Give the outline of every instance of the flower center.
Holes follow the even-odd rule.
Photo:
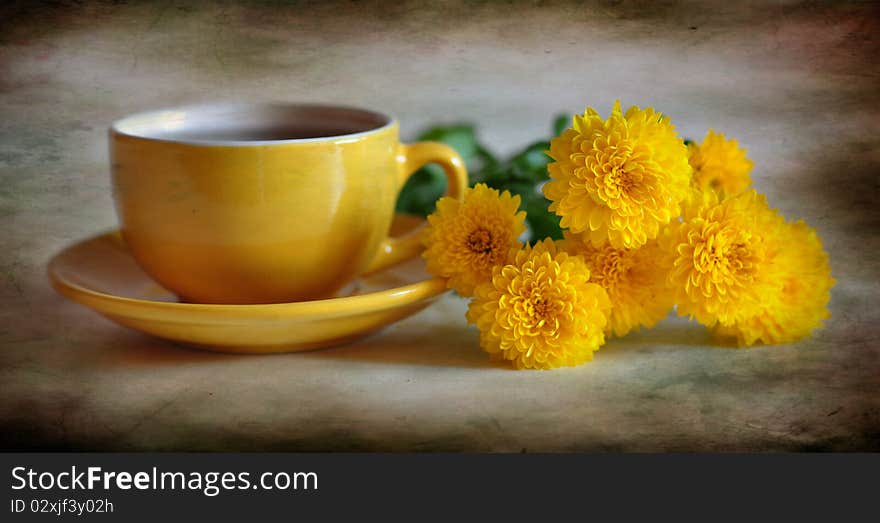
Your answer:
[[[539,319],[547,319],[547,318],[551,311],[550,303],[544,299],[542,295],[537,295],[530,300],[531,310],[531,315]]]
[[[527,290],[514,300],[514,312],[523,334],[530,336],[556,336],[560,327],[559,319],[561,303],[555,291],[543,285],[537,284]]]
[[[493,238],[491,232],[484,228],[480,227],[471,232],[468,236],[466,242],[468,249],[473,252],[481,254],[488,254],[492,252],[493,248]]]
[[[719,277],[736,274],[742,274],[750,272],[753,266],[753,254],[745,242],[726,242],[716,236],[707,242],[699,250],[699,257],[696,261],[696,268],[702,272],[707,272]]]
[[[592,279],[606,287],[613,285],[624,279],[633,265],[631,259],[626,257],[617,249],[608,249],[599,254],[595,259],[595,274]]]
[[[634,144],[624,140],[610,146],[604,151],[597,154],[593,166],[593,171],[602,181],[597,180],[605,197],[615,198],[630,198],[637,193],[644,177],[645,171],[641,156],[635,153]]]
[[[606,181],[608,185],[615,188],[623,194],[627,194],[633,188],[634,182],[633,178],[627,170],[622,166],[614,166]]]

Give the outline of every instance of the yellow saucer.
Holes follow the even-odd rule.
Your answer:
[[[218,305],[179,303],[175,295],[161,287],[142,271],[128,251],[118,232],[110,232],[74,244],[56,255],[49,263],[48,272],[51,283],[61,294],[96,311],[117,323],[155,336],[215,351],[245,353],[293,352],[340,344],[368,334],[423,309],[445,292],[444,282],[427,275],[422,259],[414,259],[372,275],[362,277],[357,283],[353,294],[329,299],[291,303],[259,305]],[[396,232],[411,228],[422,220],[399,214],[392,229]]]

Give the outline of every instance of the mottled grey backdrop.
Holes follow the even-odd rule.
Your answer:
[[[878,343],[878,176],[880,169],[880,77],[878,73],[880,10],[875,3],[756,2],[355,2],[6,2],[0,8],[0,440],[5,448],[107,449],[470,450],[880,450],[880,347]],[[299,100],[337,102],[380,108],[399,116],[405,138],[432,122],[475,121],[488,145],[507,153],[546,133],[553,113],[581,111],[588,103],[606,112],[618,97],[625,104],[652,105],[671,116],[684,136],[701,138],[710,125],[741,140],[755,162],[754,182],[786,215],[803,217],[821,232],[838,282],[832,301],[833,319],[814,339],[795,345],[738,351],[711,347],[701,327],[671,318],[655,330],[610,342],[590,365],[552,372],[513,372],[491,365],[477,348],[476,332],[463,321],[464,302],[450,296],[425,312],[353,346],[310,353],[264,357],[238,357],[195,352],[124,330],[53,293],[45,279],[45,261],[65,245],[115,224],[108,182],[105,129],[112,119],[137,110],[208,100]]]

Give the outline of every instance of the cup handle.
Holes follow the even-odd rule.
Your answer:
[[[444,170],[447,180],[446,195],[459,199],[463,197],[464,191],[468,186],[468,178],[465,163],[454,149],[444,144],[436,142],[421,142],[413,144],[399,144],[396,157],[399,174],[399,188],[402,189],[407,179],[425,164],[436,163]],[[418,255],[422,249],[421,239],[422,225],[400,237],[388,237],[383,240],[379,250],[363,274],[368,274],[396,264]]]

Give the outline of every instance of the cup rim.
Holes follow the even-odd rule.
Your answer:
[[[148,141],[184,144],[198,146],[256,146],[326,142],[342,143],[355,141],[370,135],[380,133],[399,124],[394,116],[377,111],[356,106],[338,104],[303,102],[220,102],[218,103],[198,103],[141,111],[126,115],[113,121],[109,128],[110,134]],[[270,109],[272,108],[286,110],[296,109],[331,110],[341,110],[376,118],[385,121],[381,125],[367,130],[350,133],[316,137],[260,140],[238,140],[192,139],[165,137],[123,130],[125,125],[139,119],[151,119],[174,118],[179,120],[181,113],[197,111],[232,109]]]

